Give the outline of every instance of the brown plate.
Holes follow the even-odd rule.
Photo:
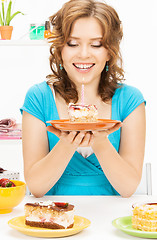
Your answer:
[[[118,123],[120,123],[120,121],[108,119],[98,119],[98,121],[96,122],[72,122],[66,119],[61,119],[63,120],[55,120],[47,121],[47,123],[49,123],[54,127],[61,130],[66,131],[87,131],[102,130],[106,130],[111,128],[117,124]]]

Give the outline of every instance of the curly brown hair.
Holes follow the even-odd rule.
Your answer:
[[[114,8],[102,2],[94,0],[71,0],[66,3],[63,6],[58,12],[49,18],[51,23],[53,27],[53,37],[48,41],[51,43],[50,52],[50,66],[53,74],[47,76],[48,78],[48,86],[53,84],[55,91],[59,93],[63,97],[67,103],[72,102],[76,103],[78,100],[78,93],[75,85],[72,81],[68,76],[67,72],[59,67],[62,62],[61,52],[69,37],[72,29],[72,25],[77,19],[85,17],[93,17],[98,20],[102,28],[103,32],[103,36],[102,43],[104,47],[108,50],[110,57],[108,64],[109,68],[107,72],[105,67],[102,72],[98,89],[98,93],[103,101],[106,102],[111,99],[115,91],[115,89],[119,87],[119,83],[124,80],[124,72],[122,66],[122,58],[120,52],[120,42],[122,38],[123,34],[120,20],[118,15]]]

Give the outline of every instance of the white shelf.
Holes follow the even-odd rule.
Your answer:
[[[0,145],[3,144],[1,145],[8,144],[19,144],[20,143],[21,144],[22,143],[22,139],[1,139],[0,141]]]
[[[0,40],[0,46],[49,46],[49,42],[48,44],[47,40]]]

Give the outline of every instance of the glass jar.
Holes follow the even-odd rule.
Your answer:
[[[30,29],[29,36],[31,40],[37,40],[44,39],[45,24],[30,24]]]

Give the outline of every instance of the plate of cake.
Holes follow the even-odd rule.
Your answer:
[[[66,131],[88,131],[101,130],[105,130],[109,129],[113,127],[118,123],[120,122],[120,121],[109,119],[98,119],[98,114],[97,107],[94,105],[85,105],[73,104],[69,104],[68,112],[69,114],[69,119],[53,120],[47,121],[47,123],[49,123],[54,127],[61,130]]]
[[[115,227],[130,235],[138,237],[149,238],[157,238],[157,203],[138,203],[133,205],[133,212],[132,216],[128,216],[122,217],[115,219],[112,223]]]
[[[74,205],[68,203],[62,202],[43,201],[45,202],[26,203],[24,207],[25,213],[25,215],[23,216],[16,217],[10,220],[9,221],[8,223],[11,228],[15,229],[24,234],[36,237],[63,237],[73,235],[80,232],[81,231],[89,226],[90,226],[91,221],[86,218],[80,216],[74,215]]]
[[[106,119],[98,119],[97,122],[72,122],[66,119],[61,119],[63,120],[52,120],[47,122],[49,123],[56,128],[63,131],[84,131],[105,130],[109,129],[116,125],[116,124],[120,122],[121,121]]]

